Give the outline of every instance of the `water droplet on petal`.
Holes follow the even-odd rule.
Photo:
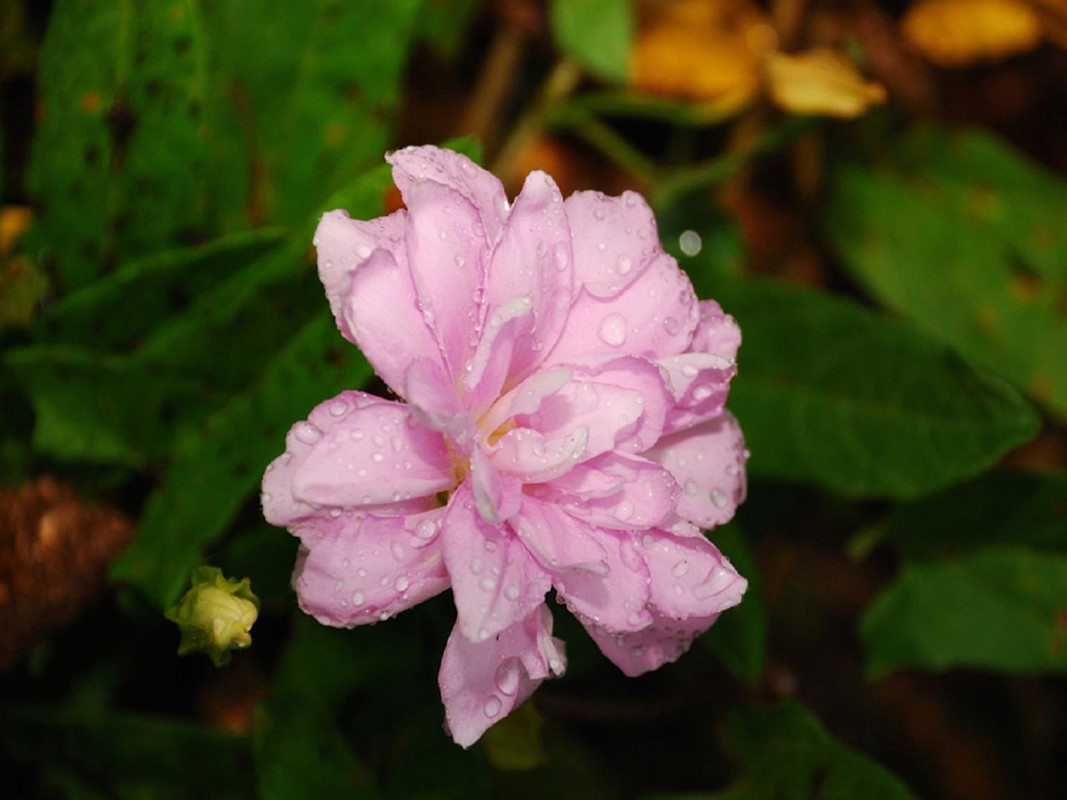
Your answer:
[[[454,257],[454,262],[457,268],[461,268],[465,266],[466,261],[464,257],[457,253]]]
[[[699,487],[695,480],[687,480],[684,485],[684,489],[685,493],[690,496],[695,496],[699,491]]]
[[[501,663],[497,669],[495,675],[495,682],[499,690],[506,696],[512,696],[517,692],[520,680],[520,666],[519,661],[515,658],[508,658]]]
[[[626,276],[632,269],[632,262],[630,258],[624,255],[620,255],[616,263],[616,270],[619,275]]]
[[[683,559],[676,563],[672,569],[671,573],[674,577],[681,578],[688,572],[690,564],[687,560]]]
[[[728,502],[728,498],[723,492],[718,489],[713,489],[710,494],[711,500],[715,506],[721,509],[726,507]]]
[[[520,593],[516,587],[512,586],[508,586],[505,590],[504,594],[506,598],[510,601],[515,601],[519,599]]]
[[[598,329],[598,335],[604,342],[611,346],[616,347],[620,346],[625,342],[626,336],[626,319],[621,315],[616,313],[606,314],[602,320]]]
[[[359,428],[354,428],[350,433],[350,438],[354,441],[358,441],[362,440],[366,436],[363,430]]]
[[[408,588],[410,584],[409,580],[406,576],[400,575],[394,583],[394,587],[396,591],[400,592],[404,592]]]
[[[739,472],[739,468],[735,463],[730,463],[726,465],[725,470],[726,474],[730,476],[736,476]]]
[[[469,567],[472,573],[476,575],[481,573],[484,568],[484,563],[481,558],[476,557],[471,560]]]
[[[421,539],[427,540],[431,539],[435,536],[437,529],[436,523],[432,520],[428,519],[423,519],[416,527],[416,535]]]
[[[690,363],[685,363],[682,367],[681,371],[682,375],[688,378],[694,378],[698,374],[698,370],[696,366]]]
[[[496,581],[492,578],[487,576],[482,578],[479,584],[480,588],[484,591],[491,591],[496,588]]]
[[[671,316],[667,316],[663,322],[663,326],[668,335],[674,336],[679,332],[680,328],[678,320]]]
[[[625,521],[631,518],[634,513],[634,505],[628,500],[624,500],[615,508],[615,517],[621,521]]]
[[[399,542],[394,542],[391,546],[391,550],[392,554],[396,560],[401,561],[404,559],[404,550],[402,546]]]
[[[322,438],[322,431],[314,425],[308,422],[304,422],[299,424],[296,428],[295,435],[298,440],[307,445],[313,445]]]
[[[495,696],[491,696],[486,702],[484,706],[484,713],[489,718],[494,718],[500,713],[502,706],[500,699]]]

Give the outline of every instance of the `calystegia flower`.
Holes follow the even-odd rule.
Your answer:
[[[360,348],[398,400],[349,390],[321,404],[288,433],[286,451],[268,467],[263,483],[263,508],[268,521],[288,528],[302,543],[293,579],[302,609],[326,625],[347,626],[376,623],[450,588],[458,615],[440,665],[439,682],[451,735],[465,747],[524,701],[545,678],[562,674],[567,660],[545,597],[551,591],[578,618],[608,658],[632,677],[677,659],[722,611],[740,602],[747,583],[701,532],[729,520],[745,493],[745,451],[738,423],[724,408],[741,333],[715,301],[697,301],[685,272],[661,249],[652,213],[640,195],[579,192],[564,200],[551,176],[532,172],[512,205],[498,180],[462,155],[432,147],[412,147],[388,156],[406,208],[372,221],[351,220],[343,210],[325,214],[315,236],[320,277],[341,334]]]

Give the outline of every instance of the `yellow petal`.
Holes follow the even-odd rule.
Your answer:
[[[775,38],[766,18],[749,0],[680,0],[666,5],[663,13],[644,27],[638,36],[631,54],[630,84],[639,90],[660,95],[740,106],[753,97],[758,90],[761,59],[767,49],[774,46]]]
[[[796,55],[772,54],[766,62],[766,75],[771,99],[782,109],[800,114],[825,115],[843,118],[854,118],[864,113],[871,105],[884,102],[886,95],[885,90],[880,84],[866,80],[860,73],[854,63],[842,53],[828,48],[820,48]]]
[[[902,22],[904,36],[931,61],[942,66],[964,66],[983,61],[1003,58],[1032,49],[1042,40],[1042,27],[1038,15],[1021,0],[919,0],[907,12]]]

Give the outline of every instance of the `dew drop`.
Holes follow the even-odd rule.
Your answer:
[[[305,421],[297,426],[295,434],[296,438],[303,443],[309,445],[313,445],[322,438],[322,432],[316,426]]]
[[[496,588],[496,580],[488,576],[481,578],[479,584],[480,588],[484,591],[491,591]]]
[[[616,347],[620,346],[625,342],[626,336],[626,319],[621,315],[616,313],[606,314],[602,320],[598,329],[598,335],[604,342],[611,346]]]
[[[689,378],[693,378],[697,376],[698,370],[696,366],[690,363],[687,363],[682,366],[681,370],[682,376]]]
[[[484,568],[484,563],[481,558],[475,556],[471,561],[469,566],[472,573],[476,575],[481,573]]]
[[[502,706],[500,699],[495,696],[491,696],[486,702],[483,709],[487,718],[494,718],[500,713]]]
[[[686,495],[691,496],[696,496],[699,491],[699,487],[695,480],[687,480],[684,485],[684,490]]]
[[[350,433],[350,437],[352,441],[360,441],[365,437],[365,433],[362,429],[358,428],[354,428]]]
[[[463,268],[466,262],[465,258],[459,254],[454,255],[454,263],[457,268]]]
[[[396,580],[394,583],[395,590],[399,592],[403,592],[409,587],[410,583],[409,579],[405,576],[401,575]]]
[[[674,577],[679,578],[683,577],[689,571],[689,562],[684,559],[676,563],[672,569],[671,573]]]
[[[325,271],[326,270],[332,269],[333,264],[331,260],[326,260],[322,263],[322,267]]]
[[[711,500],[715,506],[721,509],[726,507],[728,500],[726,494],[717,489],[713,489],[710,494]]]
[[[696,256],[700,251],[702,247],[702,241],[700,236],[695,230],[686,230],[679,236],[679,246],[682,252],[687,256]]]
[[[634,505],[628,500],[624,500],[615,508],[615,517],[621,521],[629,520],[634,515]]]
[[[663,327],[668,334],[672,336],[676,335],[680,331],[680,326],[678,320],[671,316],[667,316],[663,322]]]
[[[348,406],[346,402],[342,400],[337,400],[330,404],[329,409],[331,416],[340,417],[344,415],[348,409]]]
[[[362,605],[364,601],[364,593],[360,590],[355,590],[351,596],[351,600],[353,604],[358,607]]]
[[[423,519],[416,527],[416,534],[418,538],[426,540],[432,539],[436,533],[437,529],[436,523],[432,520],[428,519]]]
[[[730,463],[726,465],[725,470],[726,474],[730,476],[736,476],[739,472],[739,468],[735,463]]]
[[[517,601],[520,595],[519,591],[516,587],[512,586],[508,586],[504,592],[506,598],[510,601]]]
[[[402,546],[399,542],[394,542],[391,547],[392,554],[396,560],[401,561],[404,559],[404,550]]]
[[[379,463],[383,461],[384,457],[382,453],[378,452],[373,452],[370,459],[376,463]]]

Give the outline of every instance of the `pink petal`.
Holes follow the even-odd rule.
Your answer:
[[[694,334],[690,350],[711,353],[731,360],[735,358],[741,342],[740,330],[732,316],[724,314],[718,303],[713,300],[700,301],[700,322]]]
[[[483,520],[493,525],[497,525],[509,519],[519,510],[522,500],[522,482],[511,476],[501,476],[480,446],[471,449],[471,466],[470,483],[475,499],[477,508]]]
[[[449,503],[442,526],[442,550],[451,581],[458,616],[457,628],[470,641],[484,641],[524,618],[541,603],[550,586],[550,579],[506,526],[488,524],[477,511],[472,490],[464,483],[454,494]]]
[[[412,409],[415,417],[423,426],[442,433],[450,439],[453,445],[460,445],[463,450],[475,434],[476,429],[473,415],[462,408],[459,399],[444,370],[439,363],[429,358],[422,358],[412,361],[405,375],[403,395]]]
[[[383,249],[403,264],[404,254],[404,230],[406,222],[406,212],[402,210],[373,221],[352,220],[344,210],[336,210],[323,214],[312,241],[317,250],[319,276],[324,286],[329,304],[342,334],[351,341],[355,341],[343,314],[349,293],[352,274],[364,263],[374,250]]]
[[[419,309],[410,274],[404,263],[398,264],[393,255],[383,250],[375,250],[363,264],[353,272],[349,291],[340,313],[351,338],[360,348],[379,376],[397,393],[403,392],[405,374],[411,362],[427,356],[443,364],[438,344]]]
[[[570,432],[555,439],[548,439],[538,431],[527,428],[519,428],[508,431],[498,442],[496,448],[490,455],[494,467],[500,472],[515,476],[525,483],[538,483],[552,480],[568,472],[581,461],[586,451],[589,435],[588,426],[578,426]]]
[[[489,640],[479,643],[472,642],[456,627],[450,636],[443,655],[439,675],[439,682],[448,728],[454,740],[463,747],[470,747],[489,727],[502,719],[531,695],[543,679],[551,675],[561,675],[566,667],[563,643],[552,637],[552,619],[547,607],[542,604],[525,617]]]
[[[532,414],[539,409],[545,398],[557,393],[573,379],[572,369],[549,369],[536,372],[513,389],[497,400],[485,415],[482,428],[489,431],[495,431],[516,416]]]
[[[535,496],[554,502],[570,514],[583,520],[594,527],[641,530],[660,524],[673,514],[679,487],[672,474],[661,466],[641,458],[629,457],[614,453],[608,453],[580,465],[565,475],[545,485],[529,488]]]
[[[534,320],[533,329],[519,336],[504,385],[506,391],[528,375],[543,359],[555,343],[564,325],[572,297],[572,272],[571,235],[559,190],[549,176],[537,171],[530,173],[512,208],[490,263],[486,287],[489,321],[495,310],[525,297]]]
[[[459,377],[478,342],[476,332],[481,328],[484,311],[484,288],[488,249],[477,209],[461,195],[447,186],[431,181],[417,181],[408,187],[405,197],[409,212],[406,242],[408,261],[421,308],[428,325],[435,334],[453,378]]]
[[[683,490],[678,496],[676,508],[678,515],[704,528],[711,528],[730,519],[746,494],[745,468],[746,455],[741,430],[735,418],[727,412],[720,417],[663,438],[656,447],[646,452],[644,456],[669,470]]]
[[[293,442],[305,445],[291,471],[291,493],[298,501],[336,507],[363,506],[404,501],[414,498],[431,496],[454,487],[456,478],[444,439],[437,433],[419,425],[406,405],[355,392],[347,392],[316,408],[308,422],[296,424],[291,434]]]
[[[502,185],[498,179],[465,156],[450,150],[427,146],[412,146],[397,151],[386,156],[386,160],[393,165],[394,182],[400,190],[405,202],[409,204],[410,187],[419,182],[433,182],[450,188],[467,200],[477,211],[485,232],[485,238],[490,245],[497,240],[508,211],[508,201]]]
[[[552,504],[540,502],[527,495],[519,513],[511,521],[510,525],[525,546],[542,567],[554,574],[566,573],[571,574],[592,572],[601,575],[607,571],[604,548],[594,535],[595,531],[584,523],[569,516]]]
[[[645,359],[622,357],[592,366],[574,366],[574,379],[555,393],[546,397],[534,413],[517,416],[516,423],[540,431],[549,440],[559,438],[580,426],[589,428],[589,435],[584,458],[590,458],[607,451],[641,452],[651,446],[660,438],[667,409],[672,401],[659,368]]]
[[[640,542],[639,554],[647,566],[650,577],[650,600],[662,616],[678,620],[693,617],[705,617],[716,614],[739,603],[747,587],[747,581],[739,575],[726,558],[704,537],[679,537],[662,530],[652,529],[634,538]]]
[[[674,403],[667,415],[665,427],[666,432],[678,431],[718,416],[723,412],[731,379],[736,373],[736,364],[732,361],[711,353],[693,352],[673,356],[660,360],[659,365],[667,375],[674,397]]]
[[[697,323],[699,311],[690,281],[671,256],[660,253],[625,290],[610,298],[597,298],[585,287],[578,294],[569,314],[566,326],[554,348],[545,360],[545,365],[566,364],[598,356],[625,354],[650,358],[657,358],[683,352],[688,346]]]
[[[472,410],[479,411],[491,406],[500,394],[511,373],[516,353],[528,339],[536,323],[532,310],[532,300],[527,296],[520,296],[494,308],[486,323],[472,359],[464,365],[464,405]]]
[[[636,633],[613,632],[587,619],[580,620],[606,657],[619,667],[622,672],[629,677],[635,677],[675,661],[688,650],[694,639],[708,629],[717,618],[717,614],[704,617],[676,620],[665,618],[653,612],[651,624]]]
[[[648,609],[649,593],[649,572],[630,534],[607,530],[598,530],[587,527],[589,534],[603,549],[606,568],[598,572],[554,572],[553,582],[559,594],[572,612],[580,618],[614,632],[639,630],[650,624],[652,619]]]
[[[601,298],[613,297],[626,288],[641,275],[653,258],[662,252],[659,242],[655,218],[641,195],[627,190],[621,197],[607,197],[602,192],[582,191],[571,195],[565,202],[566,212],[574,238],[575,279],[592,297]]]
[[[425,541],[427,527],[432,537],[444,509],[410,519],[401,516],[381,517],[366,515],[355,517],[341,516],[310,545],[302,547],[293,579],[301,608],[324,624],[349,627],[384,620],[443,591],[449,584],[438,540]]]

